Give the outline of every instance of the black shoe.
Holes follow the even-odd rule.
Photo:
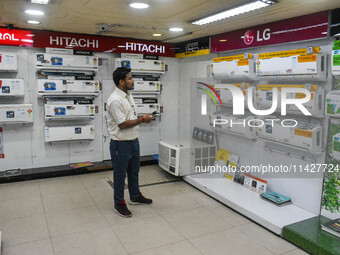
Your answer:
[[[127,218],[132,216],[132,214],[128,209],[126,205],[125,201],[121,201],[119,204],[114,206],[114,211],[119,215],[123,217],[126,217]]]
[[[137,198],[130,201],[131,206],[132,205],[143,204],[150,204],[152,203],[152,199],[145,198],[142,194],[142,193],[139,194],[141,195]]]

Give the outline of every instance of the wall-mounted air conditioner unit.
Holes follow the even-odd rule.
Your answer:
[[[220,80],[228,79],[231,80],[251,80],[250,72],[251,60],[247,59],[249,60],[238,60],[226,61],[218,62],[210,64],[211,69],[211,73],[214,78]]]
[[[222,112],[215,112],[217,113],[210,114],[209,117],[209,123],[212,127],[214,130],[229,133],[231,134],[240,136],[251,139],[255,139],[257,138],[255,126],[256,124],[256,118],[253,116],[241,115],[243,116],[234,116],[230,114],[225,114]]]
[[[203,146],[199,147],[191,148],[187,145],[183,145],[180,143],[171,143],[160,141],[159,144],[159,166],[166,171],[176,176],[182,176],[195,173],[195,166],[202,167],[213,166],[215,161],[216,153],[216,146]]]
[[[33,121],[33,105],[31,104],[10,104],[12,105],[6,104],[2,104],[4,105],[0,105],[0,123],[32,123]]]
[[[340,160],[340,133],[338,133],[334,135],[332,139],[332,154],[331,152],[332,157],[336,159],[336,160]]]
[[[232,105],[233,101],[233,97],[231,92],[230,91],[230,90],[225,88],[226,86],[224,85],[232,85],[237,87],[241,89],[244,95],[244,100],[246,103],[247,95],[247,88],[249,88],[249,83],[241,83],[237,84],[215,84],[214,87],[221,99],[223,105]],[[247,106],[247,104],[244,105]]]
[[[0,71],[16,71],[18,70],[17,61],[17,55],[14,53],[0,52]]]
[[[332,53],[332,75],[339,79],[340,77],[340,66],[339,62],[340,56],[340,50],[333,50]]]
[[[94,126],[92,125],[88,125],[86,126],[72,126],[50,127],[45,127],[45,142],[50,142],[69,141],[90,140],[94,140]]]
[[[286,127],[282,125],[280,121],[266,120],[268,121],[264,121],[264,125],[258,128],[258,137],[267,141],[290,146],[296,149],[307,151],[313,154],[322,154],[322,126],[319,125],[301,122],[299,121],[296,127]],[[295,122],[284,121],[286,126],[295,124]]]
[[[340,90],[336,90],[328,93],[327,92],[326,99],[325,114],[332,117],[340,117]]]
[[[38,91],[39,95],[97,95],[99,91],[100,81],[80,80],[56,80],[42,79],[38,79]]]
[[[24,80],[22,79],[0,79],[0,97],[13,96],[24,96]]]
[[[144,115],[148,113],[152,113],[155,111],[156,111],[158,115],[160,112],[160,106],[158,103],[158,98],[154,97],[145,97],[141,98],[137,97],[134,97],[134,101],[136,106],[135,109],[137,115]]]
[[[159,92],[160,90],[160,85],[161,85],[159,81],[150,81],[144,80],[140,78],[134,78],[134,87],[132,91],[130,92]]]
[[[255,94],[254,99],[255,104],[260,108],[268,109],[271,108],[273,101],[273,94],[272,89],[275,87],[282,86],[278,88],[278,97],[277,95],[278,102],[276,110],[281,110],[281,87],[298,87],[293,85],[258,85],[258,88],[265,87],[265,89],[256,90]],[[311,85],[316,88],[316,91],[311,91],[311,98],[308,102],[303,104],[306,109],[315,117],[319,117],[324,116],[324,90],[316,85]],[[288,113],[299,114],[303,115],[300,109],[299,109],[294,105],[288,104],[286,108]],[[301,93],[289,93],[286,98],[296,98],[296,99],[305,97],[305,94]]]
[[[93,117],[95,114],[95,106],[92,104],[45,104],[45,119],[72,119],[76,118]]]
[[[257,78],[261,80],[266,79],[275,80],[273,79],[292,80],[326,80],[326,69],[327,65],[326,60],[326,56],[322,54],[314,54],[312,55],[296,56],[282,57],[278,57],[267,59],[260,59],[256,60],[255,65],[255,69]]]
[[[154,73],[163,74],[165,71],[165,65],[164,61],[156,60],[139,59],[129,58],[130,59],[124,58],[118,58],[120,59],[116,59],[116,66],[119,67],[126,67],[131,68],[133,73]]]
[[[50,69],[73,70],[81,70],[94,71],[98,70],[98,57],[90,56],[67,55],[52,54],[42,53],[36,53],[36,69]]]

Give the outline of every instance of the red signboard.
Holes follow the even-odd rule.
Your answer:
[[[134,39],[119,38],[115,37],[101,36],[56,32],[40,31],[38,30],[34,31],[14,29],[10,30],[4,28],[0,28],[0,45],[7,45],[42,48],[48,47],[57,48],[65,48],[89,50],[95,52],[128,53],[147,54],[171,57],[175,57],[175,49],[174,44],[164,43],[153,41],[146,41]]]
[[[299,41],[327,37],[328,21],[328,11],[317,13],[289,19],[267,24],[231,32],[214,36],[211,39],[211,52],[213,53],[232,50],[269,45],[283,43]]]
[[[27,30],[21,30],[15,29],[9,30],[5,28],[0,28],[0,45],[22,46],[27,47],[32,47],[33,43],[33,36],[31,31]]]
[[[56,32],[38,31],[34,31],[34,42],[33,46],[42,48],[46,47],[59,48],[66,48],[90,50],[96,52],[127,53],[148,54],[152,54],[161,56],[174,57],[175,55],[174,48],[175,48],[173,44],[164,43],[152,41],[145,41],[134,39],[119,38],[115,37],[101,36]]]

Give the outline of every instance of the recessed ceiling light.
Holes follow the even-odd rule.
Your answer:
[[[51,1],[49,0],[28,0],[32,3],[41,4],[47,4]]]
[[[132,3],[131,2],[130,7],[140,9],[144,9],[149,7],[149,5],[144,3]]]
[[[173,27],[174,28],[170,28],[169,30],[175,32],[179,32],[183,31],[183,28]]]
[[[28,20],[27,23],[32,24],[40,24],[40,22],[38,21],[32,20]]]
[[[43,12],[39,10],[35,10],[29,9],[30,10],[25,10],[25,13],[32,15],[38,15],[39,16],[44,15],[44,12]]]
[[[154,33],[153,36],[158,37],[163,35],[159,33]]]

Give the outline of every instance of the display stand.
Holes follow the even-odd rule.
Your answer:
[[[298,222],[315,217],[316,215],[292,204],[279,207],[264,200],[255,192],[250,191],[239,184],[222,177],[212,178],[212,174],[208,173],[206,174],[191,175],[183,177],[185,181],[221,202],[247,217],[279,235],[281,235],[283,227]]]

